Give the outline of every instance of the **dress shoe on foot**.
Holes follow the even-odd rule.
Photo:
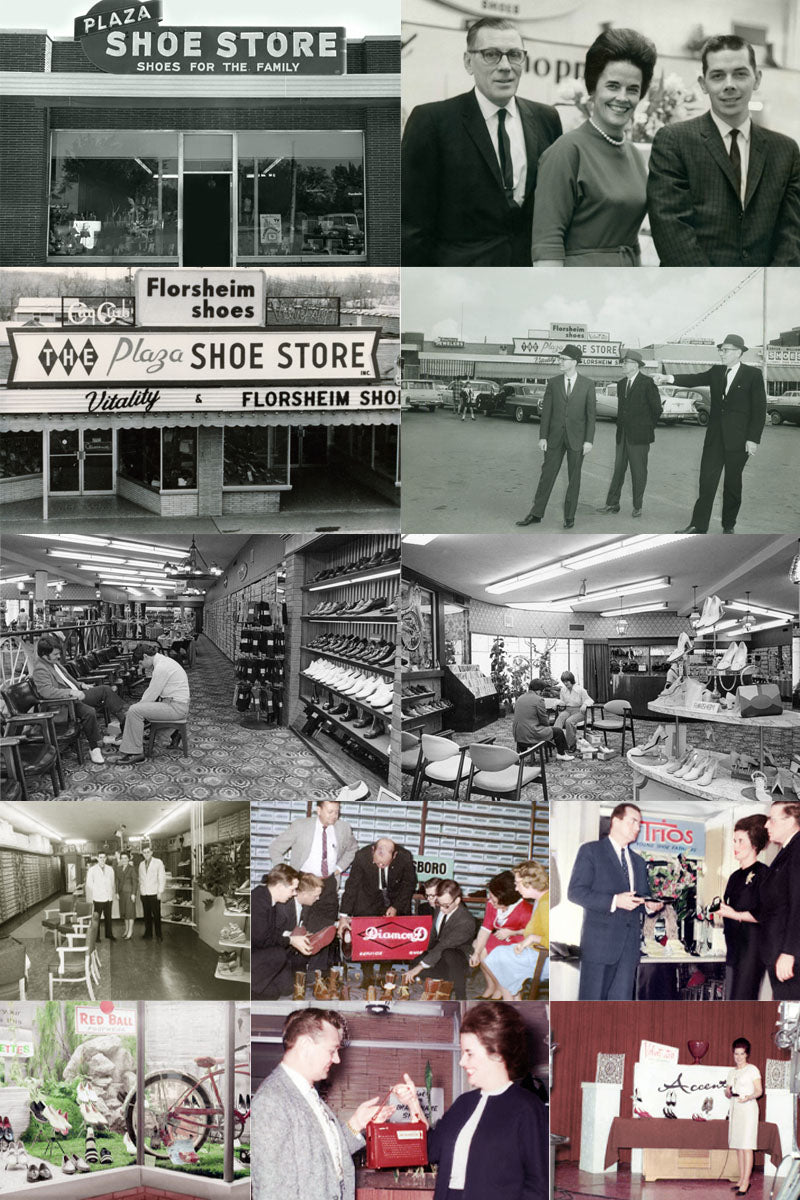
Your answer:
[[[728,527],[730,528],[723,527],[723,531],[722,529],[723,534],[731,534],[731,535],[735,533],[735,529],[732,527]]]
[[[598,512],[608,514],[615,514],[620,512],[620,505],[611,505],[607,504],[602,506],[597,509]]]
[[[124,754],[119,755],[115,762],[119,765],[130,765],[145,762],[145,755],[143,754],[130,755]]]
[[[517,526],[526,526],[535,523],[540,523],[542,518],[531,513],[529,513],[526,517],[515,522]]]
[[[90,749],[90,758],[92,762],[98,765],[102,765],[106,762],[98,746]]]
[[[565,519],[563,525],[564,528],[567,529],[574,527],[574,519]]]
[[[682,534],[701,534],[706,532],[692,525],[690,525],[682,529],[676,530],[675,533]]]
[[[632,511],[632,518],[639,518],[642,514],[642,508],[634,508]]]

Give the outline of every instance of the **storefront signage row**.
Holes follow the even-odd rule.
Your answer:
[[[104,1002],[103,1008],[87,1006],[75,1006],[75,1031],[79,1034],[91,1034],[116,1033],[135,1034],[137,1026],[136,1009],[118,1009]]]
[[[800,348],[775,345],[768,345],[766,348],[768,363],[800,364]]]
[[[335,383],[357,384],[378,380],[377,345],[380,330],[373,328],[341,329],[329,331],[214,330],[204,334],[195,329],[156,330],[138,329],[123,335],[115,328],[96,328],[90,331],[33,329],[9,330],[12,356],[8,387],[73,387],[85,389],[90,382],[104,387],[110,384],[164,386],[245,384],[249,385]]]
[[[45,397],[40,389],[21,390],[7,399],[0,390],[0,413],[11,412],[17,415],[42,413],[44,404],[48,413],[109,414],[124,417],[132,413],[138,416],[164,412],[189,413],[243,411],[263,414],[296,411],[357,412],[390,410],[399,412],[401,404],[400,388],[377,385],[366,387],[271,387],[235,389],[163,390],[157,387],[112,388],[98,387],[83,391],[71,390],[65,394],[57,389]]]
[[[290,296],[266,297],[266,276],[251,269],[236,271],[210,271],[172,268],[166,271],[138,270],[135,279],[137,323],[145,328],[235,327],[294,326],[340,326],[340,301],[338,297]]]
[[[75,37],[92,63],[103,71],[121,74],[155,73],[221,75],[238,73],[308,75],[341,75],[346,73],[346,30],[342,27],[305,27],[231,28],[226,26],[206,27],[160,27],[162,4],[141,2],[104,8],[100,4],[75,21]]]
[[[580,337],[564,337],[557,339],[535,338],[514,338],[514,353],[538,358],[558,356],[568,341],[580,348],[585,356],[605,360],[619,360],[621,348],[621,341],[586,340]]]

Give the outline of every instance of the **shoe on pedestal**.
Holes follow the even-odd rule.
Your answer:
[[[729,646],[717,663],[715,669],[719,672],[732,669],[732,664],[735,656],[738,650],[738,645],[734,640]]]
[[[747,663],[748,651],[746,644],[742,641],[735,646],[730,666],[731,672],[741,672]]]
[[[699,630],[715,625],[720,619],[722,615],[724,607],[722,600],[718,596],[714,595],[706,598],[699,622],[696,628]]]
[[[693,648],[693,641],[687,633],[682,632],[679,637],[678,645],[674,651],[667,657],[667,662],[673,662],[678,660]]]

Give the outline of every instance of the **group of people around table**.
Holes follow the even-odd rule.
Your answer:
[[[138,663],[149,680],[140,700],[126,705],[120,693],[120,684],[93,684],[85,687],[62,666],[63,652],[61,641],[56,635],[39,638],[36,657],[31,670],[31,678],[39,698],[46,701],[64,701],[64,708],[56,711],[56,726],[69,723],[67,702],[71,702],[78,722],[89,745],[91,761],[99,766],[107,763],[101,745],[113,756],[113,765],[127,766],[144,762],[144,722],[167,726],[186,720],[189,711],[190,691],[187,673],[177,660],[162,649],[158,643],[141,643],[132,652],[133,663]],[[98,715],[106,712],[108,720],[104,737],[101,732]],[[172,745],[179,745],[180,735],[177,731],[172,734]]]
[[[726,998],[738,1000],[757,1000],[765,971],[769,978],[774,1000],[800,1000],[800,801],[776,799],[767,814],[755,813],[736,821],[733,838],[734,856],[740,865],[727,882],[719,913],[723,919],[727,951]],[[634,996],[644,916],[657,914],[665,905],[652,895],[646,860],[632,849],[641,827],[641,811],[636,804],[621,802],[612,810],[609,835],[579,846],[568,887],[568,899],[584,909],[580,946],[579,1000],[631,1000]],[[780,848],[769,866],[758,859],[769,841]]]
[[[141,900],[144,919],[143,940],[162,940],[161,901],[166,888],[166,874],[163,861],[155,856],[151,847],[146,846],[137,865],[129,851],[120,851],[109,857],[103,850],[98,853],[87,869],[85,881],[85,898],[93,907],[93,920],[96,924],[95,940],[100,941],[100,925],[102,924],[106,939],[113,942],[117,939],[113,932],[112,916],[114,899],[118,899],[118,915],[124,926],[121,940],[131,940],[134,935],[137,899]]]
[[[480,928],[466,905],[462,887],[453,879],[429,879],[420,885],[411,851],[385,836],[359,849],[350,824],[341,818],[338,799],[318,800],[315,815],[292,822],[269,846],[273,867],[251,893],[252,992],[255,998],[273,1000],[292,993],[294,978],[330,968],[336,935],[346,945],[353,918],[419,914],[433,917],[429,945],[402,977],[406,987],[418,978],[450,982],[452,998],[465,999],[469,968],[480,966],[487,983],[486,996],[513,998],[536,968],[538,952],[548,946],[547,870],[531,861],[495,876],[488,884],[489,898]],[[362,982],[365,990],[374,985],[374,963],[362,963]],[[327,930],[329,938],[311,939]]]
[[[376,1095],[364,1100],[351,1114],[339,1116],[321,1097],[316,1085],[323,1085],[335,1067],[347,1072],[350,1059],[365,1051],[346,1050],[349,1032],[344,1015],[336,1009],[304,1008],[291,1013],[283,1025],[283,1058],[254,1094],[250,1121],[260,1135],[252,1140],[252,1200],[270,1200],[278,1193],[286,1200],[332,1197],[355,1200],[356,1180],[352,1155],[364,1148],[366,1125],[387,1120],[396,1106],[384,1103],[387,1091],[410,1109],[411,1119],[426,1126],[428,1162],[438,1165],[433,1200],[484,1200],[493,1195],[507,1200],[546,1200],[548,1193],[548,1120],[546,1107],[532,1089],[527,1049],[527,1031],[517,1006],[485,1001],[467,1010],[460,1021],[460,1064],[469,1085],[433,1126],[421,1107],[415,1082],[406,1071],[398,1081],[374,1079]]]
[[[407,119],[402,148],[402,261],[405,266],[629,267],[641,265],[640,231],[646,216],[661,266],[682,267],[800,265],[800,153],[795,139],[766,128],[751,117],[751,102],[763,79],[753,46],[737,34],[712,35],[702,45],[698,85],[711,110],[689,119],[668,121],[654,134],[649,162],[629,136],[639,104],[647,97],[657,63],[657,50],[651,39],[632,29],[606,27],[587,50],[583,74],[590,114],[577,128],[564,133],[557,109],[516,96],[528,57],[520,30],[504,17],[482,17],[468,27],[463,63],[474,89],[441,101],[417,105]]]

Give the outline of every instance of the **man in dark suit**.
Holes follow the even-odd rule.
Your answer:
[[[736,35],[713,36],[704,44],[700,87],[709,96],[711,111],[698,118],[665,126],[654,136],[648,180],[648,209],[651,229],[661,266],[759,266],[800,264],[800,152],[794,139],[758,126],[750,119],[749,102],[761,79],[752,46]]]
[[[405,982],[409,983],[419,976],[428,979],[448,980],[453,983],[453,999],[466,999],[466,984],[468,964],[476,931],[476,922],[462,902],[463,894],[460,885],[453,880],[441,880],[437,886],[438,909],[432,929],[429,946],[422,958],[405,976]]]
[[[124,726],[124,704],[117,692],[107,684],[81,689],[78,684],[61,665],[62,651],[58,642],[46,637],[37,642],[37,655],[31,673],[31,679],[42,700],[73,700],[76,716],[90,745],[90,757],[93,763],[101,764],[105,762],[100,749],[100,731],[96,709],[102,707]],[[67,707],[56,712],[56,724],[68,720]]]
[[[538,157],[563,131],[556,109],[515,96],[526,58],[521,35],[512,23],[502,18],[481,18],[469,27],[463,65],[475,81],[474,90],[443,101],[419,105],[409,114],[402,143],[402,264],[406,266],[531,266],[530,243]]]
[[[599,511],[606,513],[618,513],[620,509],[620,497],[628,465],[630,468],[633,506],[632,517],[641,515],[646,484],[649,450],[655,438],[655,427],[661,415],[662,405],[658,389],[653,380],[642,372],[643,357],[637,349],[624,350],[622,361],[626,377],[616,382],[618,404],[616,423],[616,452],[614,469],[605,504]]]
[[[593,448],[596,401],[594,382],[577,373],[577,364],[583,359],[580,347],[567,343],[560,353],[562,373],[548,380],[542,402],[539,447],[544,453],[544,460],[531,511],[515,524],[522,526],[541,522],[553,487],[560,471],[565,453],[567,457],[568,483],[564,505],[564,528],[573,528],[578,501],[583,457]]]
[[[411,900],[417,884],[417,876],[411,852],[387,838],[380,838],[370,846],[363,847],[355,855],[340,904],[340,922],[354,916],[410,915],[411,911]]]
[[[609,836],[581,845],[573,869],[568,890],[569,900],[585,909],[581,938],[581,958],[579,1000],[632,1000],[640,952],[640,940],[644,908],[649,914],[659,911],[664,904],[645,902],[651,893],[644,859],[627,848],[638,838],[642,814],[637,806],[624,802],[613,808]]]
[[[723,533],[733,534],[742,499],[742,474],[747,462],[757,451],[766,418],[766,397],[763,376],[758,368],[741,363],[742,354],[748,349],[740,335],[730,333],[718,347],[723,362],[699,373],[654,376],[655,383],[674,383],[683,387],[707,386],[710,390],[711,406],[701,457],[699,492],[690,523],[681,533],[707,533],[719,480],[724,471],[723,486],[722,519]]]
[[[762,962],[768,971],[775,1000],[800,1000],[800,803],[793,799],[774,801],[767,819],[767,831],[771,841],[782,847],[765,875],[759,894],[759,944]]]

